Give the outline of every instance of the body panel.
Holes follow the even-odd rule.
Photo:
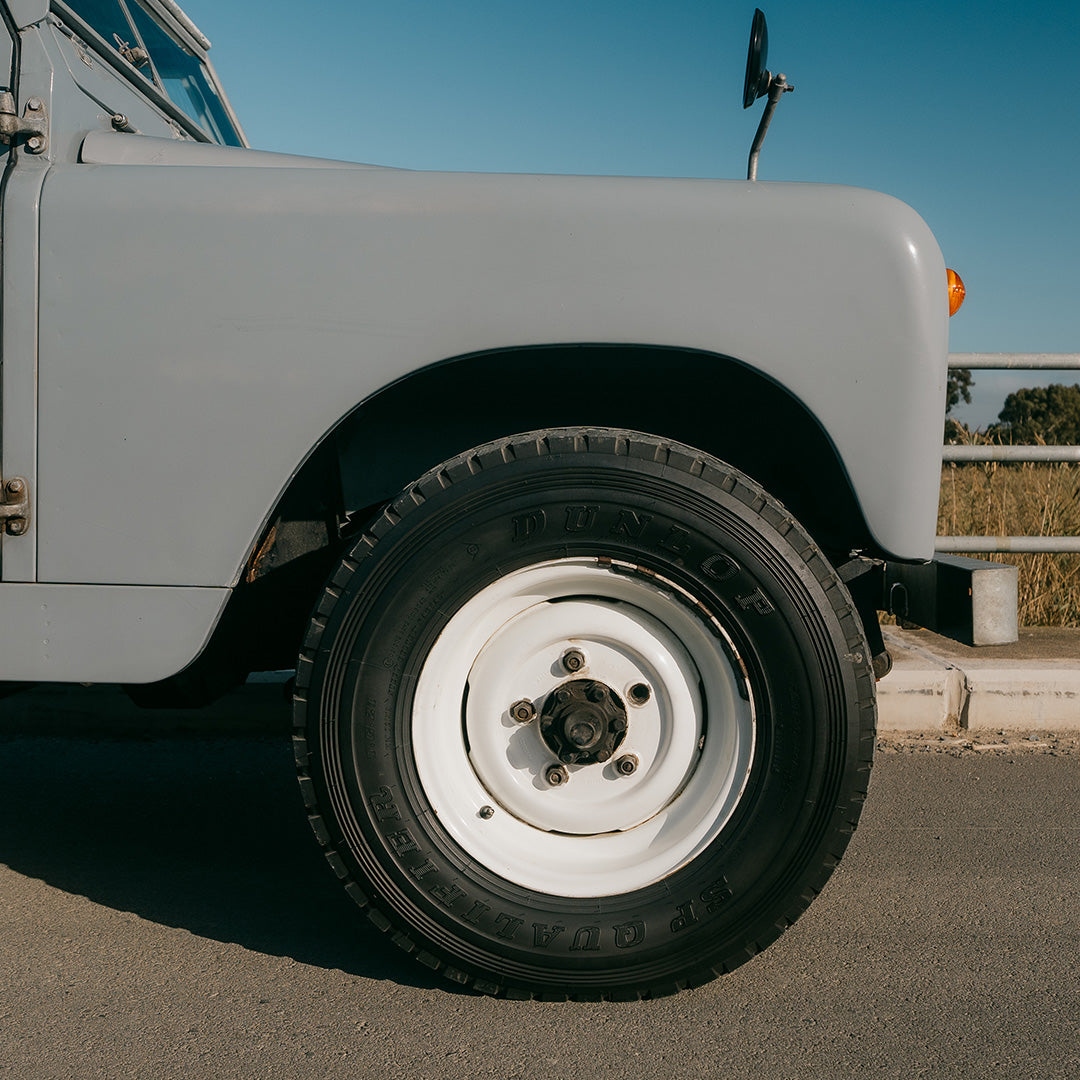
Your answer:
[[[36,22],[45,17],[49,9],[49,0],[6,0],[6,5],[9,10],[17,28],[21,29]]]
[[[118,587],[0,583],[0,680],[87,682],[147,682],[165,678],[186,666],[199,653],[211,633],[230,593],[224,589],[201,589]]]
[[[929,229],[910,208],[884,195],[835,186],[543,176],[503,176],[376,171],[83,165],[54,167],[46,181],[42,209],[40,395],[39,579],[43,581],[220,586],[233,584],[279,492],[312,448],[354,405],[418,368],[478,350],[573,342],[652,344],[725,353],[779,381],[806,404],[835,442],[875,538],[888,553],[904,558],[929,558],[934,533],[947,334],[943,261]],[[111,512],[89,537],[84,530],[107,477]],[[717,424],[728,410],[754,406],[717,397]]]
[[[2,183],[3,212],[2,281],[3,317],[0,329],[2,360],[0,367],[0,442],[4,477],[20,476],[27,481],[34,505],[37,475],[38,217],[40,196],[47,163],[31,159],[18,169],[5,172]],[[0,569],[3,581],[34,581],[36,577],[37,521],[32,511],[27,531],[20,537],[6,536],[0,529]]]
[[[321,159],[205,143],[192,143],[164,138],[99,131],[93,131],[86,136],[81,145],[79,160],[88,164],[123,165],[168,165],[324,169],[377,169],[381,166]]]

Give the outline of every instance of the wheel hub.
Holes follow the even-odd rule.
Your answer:
[[[526,888],[562,896],[601,896],[627,892],[659,880],[688,861],[721,830],[740,797],[754,752],[753,700],[711,625],[664,580],[583,557],[553,560],[514,571],[481,590],[456,612],[427,656],[413,702],[413,743],[419,778],[438,820],[474,862]]]
[[[627,728],[627,715],[625,707],[616,693],[604,683],[591,679],[578,679],[560,686],[548,695],[541,712],[540,731],[544,742],[561,761],[567,764],[586,765],[608,761],[625,736]]]

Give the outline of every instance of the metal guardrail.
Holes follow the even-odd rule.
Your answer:
[[[999,369],[1054,370],[1080,370],[1080,353],[949,353],[949,369],[959,369],[972,368],[982,370]]]
[[[975,553],[1080,553],[1080,537],[978,536],[938,536],[935,542],[935,550],[942,553],[970,552]],[[952,445],[943,447],[943,462],[1080,462],[1080,446],[973,446]],[[1080,353],[950,353],[948,363],[949,369],[1005,370],[1080,370]]]
[[[972,446],[966,445],[951,445],[943,447],[943,460],[951,462],[983,462],[996,461],[1019,462],[1067,462],[1080,461],[1080,446],[1068,445],[1061,446],[989,445]]]

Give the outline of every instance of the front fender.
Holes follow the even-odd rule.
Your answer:
[[[944,265],[933,236],[914,211],[887,196],[845,187],[712,181],[444,174],[378,170],[79,164],[51,169],[42,194],[37,535],[40,581],[216,586],[233,585],[276,499],[314,446],[356,405],[412,372],[455,355],[513,347],[585,342],[669,346],[730,355],[784,386],[816,417],[837,448],[875,540],[901,559],[928,557],[934,532],[947,346]],[[754,402],[717,402],[717,424],[727,409],[754,409]]]

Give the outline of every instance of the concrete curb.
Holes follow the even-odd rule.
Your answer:
[[[1061,733],[1080,733],[1080,631],[1075,639],[1065,636],[1062,658],[1047,658],[1035,635],[1027,647],[976,650],[956,645],[924,631],[906,631],[883,627],[887,647],[895,662],[892,672],[878,683],[879,729],[882,733],[942,732],[1041,731]]]

